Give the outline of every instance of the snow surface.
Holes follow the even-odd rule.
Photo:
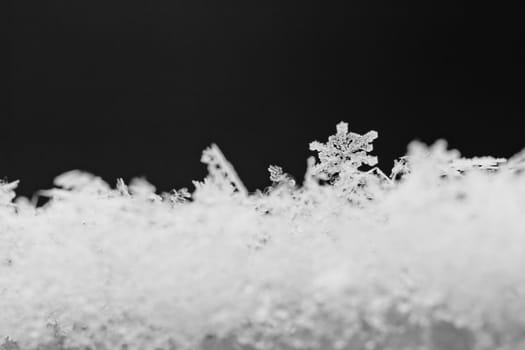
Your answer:
[[[207,179],[195,183],[193,194],[185,189],[160,194],[144,179],[134,179],[129,185],[118,179],[115,189],[94,175],[73,170],[56,178],[56,187],[39,193],[52,199],[46,206],[37,208],[26,198],[15,199],[16,182],[0,184],[0,337],[5,338],[1,350],[26,349],[156,350],[161,349],[427,349],[432,350],[525,349],[525,151],[508,160],[488,157],[464,159],[441,140],[430,146],[412,142],[406,155],[397,161],[389,177],[374,167],[378,159],[370,154],[376,131],[361,135],[349,132],[347,123],[341,123],[326,143],[314,142],[309,147],[318,153],[318,160],[310,158],[302,187],[278,165],[269,168],[272,187],[250,194],[216,144],[205,150],[202,159],[210,171]]]

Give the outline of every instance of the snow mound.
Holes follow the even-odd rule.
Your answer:
[[[310,146],[319,159],[310,158],[302,186],[279,166],[269,166],[271,187],[250,194],[216,144],[205,150],[201,160],[208,165],[209,177],[195,184],[193,194],[185,189],[160,194],[144,179],[135,179],[129,185],[118,179],[115,189],[95,175],[74,171],[58,176],[54,188],[39,193],[52,199],[43,207],[37,208],[24,198],[15,199],[16,182],[0,183],[0,337],[5,338],[0,350],[27,349],[145,350],[176,349],[427,349],[431,350],[520,349],[525,347],[525,164],[523,152],[508,160],[488,157],[465,159],[440,141],[430,146],[412,142],[406,155],[397,160],[389,177],[376,167],[377,158],[370,154],[376,131],[361,135],[349,132],[347,123],[340,123],[326,143],[313,142]]]

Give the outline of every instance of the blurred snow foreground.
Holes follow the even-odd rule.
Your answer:
[[[302,187],[278,166],[269,166],[272,187],[250,194],[215,144],[204,151],[202,161],[208,166],[209,176],[191,193],[185,189],[157,195],[153,186],[140,178],[128,184],[119,179],[115,189],[96,176],[74,170],[56,178],[56,188],[39,193],[52,199],[46,206],[37,208],[24,198],[14,200],[17,182],[0,184],[0,349],[63,349],[118,350],[229,349],[427,349],[432,350],[525,349],[525,151],[508,160],[489,157],[466,159],[440,141],[431,146],[412,142],[406,155],[396,162],[389,177],[374,167],[378,160],[370,154],[376,131],[361,135],[350,132],[343,121],[326,143],[314,142],[309,147],[319,155],[308,160],[308,166]]]

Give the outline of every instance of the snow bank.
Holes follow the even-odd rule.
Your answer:
[[[127,185],[120,179],[114,189],[96,176],[73,170],[56,178],[56,188],[39,193],[52,199],[45,207],[37,208],[24,198],[14,200],[17,182],[0,184],[0,336],[5,339],[1,349],[140,349],[427,349],[431,350],[520,349],[525,347],[525,159],[525,151],[508,160],[489,157],[466,159],[440,141],[430,147],[412,142],[406,155],[397,161],[389,177],[374,167],[378,160],[370,154],[376,131],[361,135],[348,131],[347,123],[340,123],[326,143],[314,142],[309,147],[318,153],[318,161],[311,157],[302,187],[278,166],[269,167],[272,187],[250,194],[216,145],[204,150],[202,161],[208,165],[209,175],[203,182],[194,182],[195,190],[191,195],[186,189],[160,194],[147,181],[138,178]]]

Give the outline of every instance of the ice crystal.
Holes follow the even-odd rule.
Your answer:
[[[169,193],[164,193],[163,196],[164,200],[166,200],[173,204],[181,204],[187,202],[187,200],[191,198],[191,194],[188,190],[187,188],[182,188],[178,190],[173,190]]]
[[[393,168],[392,167],[390,178],[395,180],[396,179],[400,178],[405,175],[410,173],[410,171],[409,160],[405,157],[399,157],[401,158],[395,160]]]
[[[347,123],[341,123],[326,143],[313,142],[310,149],[318,152],[319,161],[309,157],[304,182],[301,187],[279,166],[269,166],[271,190],[249,193],[216,144],[202,152],[209,174],[191,194],[186,188],[160,194],[146,179],[117,180],[115,189],[96,176],[75,170],[56,177],[55,188],[38,192],[51,200],[42,208],[23,198],[14,199],[17,182],[0,182],[0,337],[5,339],[0,350],[127,350],[334,349],[406,350],[413,349],[452,350],[516,350],[525,347],[525,278],[521,270],[525,263],[525,194],[524,151],[508,160],[490,157],[464,158],[441,141],[429,146],[416,142],[409,145],[408,152],[395,163],[389,178],[378,168],[362,169],[375,166],[378,160],[369,154],[377,133],[358,134],[349,132]]]
[[[325,144],[315,141],[310,144],[310,150],[318,152],[319,163],[314,163],[309,170],[309,176],[317,179],[326,181],[343,197],[357,205],[361,205],[373,198],[377,191],[377,187],[381,185],[382,180],[374,175],[384,175],[377,169],[373,169],[377,173],[359,171],[363,165],[373,166],[377,164],[378,158],[369,154],[373,149],[372,141],[376,139],[378,135],[376,131],[371,131],[363,135],[348,131],[348,124],[344,122],[340,122],[336,128],[337,131],[335,135],[330,136]]]
[[[9,205],[16,196],[15,191],[16,188],[18,187],[19,181],[15,181],[10,183],[6,182],[4,182],[0,180],[0,205]]]
[[[237,191],[244,195],[247,194],[247,190],[231,164],[227,160],[217,145],[213,144],[204,150],[201,158],[201,162],[207,165],[209,175],[204,182],[194,182],[194,183],[198,191],[203,191],[207,188],[213,187],[218,192],[229,193]]]
[[[289,186],[294,187],[296,183],[292,176],[291,176],[283,171],[283,169],[279,166],[274,165],[270,165],[268,169],[268,170],[270,174],[270,179],[274,184],[279,185],[285,185]]]
[[[318,152],[320,163],[315,166],[314,173],[321,178],[326,179],[331,179],[340,174],[343,168],[356,173],[363,164],[373,166],[377,164],[377,157],[367,154],[372,151],[373,147],[372,143],[378,136],[377,131],[370,131],[364,135],[361,135],[348,131],[348,124],[344,122],[340,122],[337,126],[337,133],[329,137],[328,142],[325,144],[315,141],[310,144],[310,150]]]

